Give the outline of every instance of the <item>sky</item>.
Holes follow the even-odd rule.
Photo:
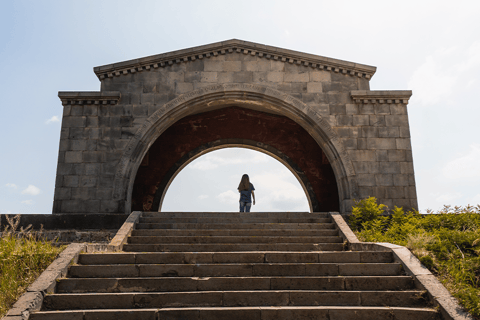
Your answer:
[[[444,205],[480,204],[480,135],[478,128],[480,110],[477,98],[480,86],[480,1],[472,1],[295,1],[206,1],[135,1],[105,0],[39,1],[1,0],[0,5],[0,106],[3,121],[0,129],[0,213],[51,213],[57,162],[62,110],[57,91],[98,91],[101,84],[93,72],[93,67],[235,38],[374,66],[378,69],[370,82],[370,90],[414,90],[408,107],[417,190],[420,211],[441,209]],[[256,211],[308,211],[308,203],[300,185],[284,166],[269,156],[246,149],[223,149],[205,155],[186,166],[171,184],[164,201],[163,210],[185,210],[186,197],[192,211],[235,211],[238,204],[236,189],[242,173],[248,172],[256,188],[257,202]],[[205,187],[206,182],[214,182],[215,187]]]

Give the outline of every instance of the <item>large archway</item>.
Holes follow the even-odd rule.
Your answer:
[[[192,91],[167,103],[146,120],[144,124],[131,139],[119,163],[115,176],[113,198],[120,200],[125,199],[125,212],[129,212],[133,209],[132,200],[135,179],[141,163],[148,151],[162,134],[178,121],[189,116],[234,106],[273,115],[278,115],[290,120],[306,132],[325,156],[329,163],[334,175],[338,192],[339,210],[343,212],[350,203],[352,199],[358,197],[357,186],[354,169],[349,157],[338,137],[326,120],[316,113],[314,109],[293,97],[266,86],[246,84],[224,84],[204,88]]]
[[[338,191],[339,212],[350,213],[354,200],[374,196],[390,207],[397,206],[417,208],[417,202],[407,109],[411,91],[370,91],[369,80],[375,72],[375,67],[234,39],[222,42],[96,67],[95,71],[101,82],[101,92],[58,92],[64,106],[53,210],[54,213],[131,213],[135,179],[143,159],[157,139],[170,127],[185,117],[233,106],[283,116],[293,121],[309,134],[325,155],[333,171]],[[218,141],[220,137],[207,142]]]
[[[295,122],[286,117],[238,107],[228,107],[185,117],[178,121],[170,127],[153,143],[145,157],[136,175],[132,196],[132,210],[147,210],[156,211],[160,208],[169,185],[181,169],[198,157],[210,151],[221,148],[234,146],[249,148],[268,154],[281,162],[296,176],[303,188],[309,201],[311,211],[339,211],[338,191],[334,174],[330,164],[322,150],[309,134]]]
[[[163,198],[159,211],[164,212],[234,212],[239,210],[239,194],[237,190],[242,175],[247,173],[256,190],[255,193],[256,203],[251,210],[257,212],[312,212],[311,207],[302,183],[283,162],[265,152],[261,152],[256,149],[235,145],[212,149],[191,161],[183,168],[178,173],[172,180]]]

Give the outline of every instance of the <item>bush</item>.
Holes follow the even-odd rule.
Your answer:
[[[391,214],[387,214],[387,206],[377,203],[377,198],[371,197],[357,202],[352,209],[352,215],[349,220],[350,225],[360,240],[370,242],[388,242],[405,246],[434,274],[471,314],[480,319],[480,206],[454,207],[446,206],[437,213],[430,211],[426,214],[420,214],[416,211],[404,212],[403,208],[394,208]]]
[[[29,230],[31,228],[21,229],[18,233],[16,230],[20,220],[20,215],[10,220],[7,215],[7,219],[10,225],[4,231],[0,239],[0,272],[1,276],[0,283],[0,318],[4,316],[18,298],[24,293],[26,289],[57,256],[63,249],[63,247],[54,247],[52,243],[43,241],[37,238],[35,233]]]

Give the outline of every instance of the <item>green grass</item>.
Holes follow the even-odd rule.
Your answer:
[[[36,237],[36,233],[29,231],[29,229],[16,231],[21,217],[18,216],[9,221],[10,226],[5,229],[0,240],[0,318],[3,317],[19,297],[24,293],[26,289],[43,271],[51,263],[65,247],[54,247],[52,243],[40,240]]]
[[[392,214],[386,214],[387,207],[377,203],[376,198],[372,197],[357,202],[353,209],[349,222],[352,229],[361,241],[372,242],[387,242],[405,246],[429,269],[476,319],[480,319],[480,206],[454,207],[446,206],[438,212],[429,211],[428,214],[420,214],[414,211],[406,212],[401,208],[394,207]]]

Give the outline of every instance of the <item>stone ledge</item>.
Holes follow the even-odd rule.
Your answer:
[[[51,231],[56,230],[84,230],[119,229],[128,217],[126,214],[97,214],[81,213],[63,214],[59,213],[57,214],[21,214],[18,228],[22,227],[27,228],[31,223],[33,230],[39,230],[43,224],[43,229]],[[15,214],[0,214],[0,230],[3,230],[8,224],[6,216],[13,218]]]
[[[63,105],[90,105],[92,104],[97,105],[104,104],[102,105],[110,104],[114,105],[117,104],[121,97],[121,93],[117,91],[108,91],[100,92],[93,91],[75,92],[67,92],[59,91],[58,96],[61,100]]]
[[[310,67],[317,69],[341,73],[352,76],[362,77],[369,79],[375,74],[376,67],[310,54],[241,40],[233,39],[229,40],[210,44],[146,57],[97,67],[94,68],[94,72],[100,80],[113,77],[141,72],[191,61],[236,52],[259,57],[269,59]]]
[[[122,226],[118,231],[115,236],[109,244],[106,249],[108,251],[121,251],[125,243],[126,243],[134,228],[136,223],[139,221],[142,212],[138,211],[133,211],[128,217]]]
[[[430,300],[438,307],[443,319],[452,320],[475,320],[472,316],[460,306],[458,302],[429,270],[412,254],[408,248],[390,243],[378,243],[360,242],[340,214],[335,212],[330,214],[340,233],[348,242],[349,249],[353,251],[389,251],[393,253],[395,261],[401,263],[407,274],[413,277],[417,288],[427,291]]]
[[[361,103],[368,104],[368,103],[375,104],[377,103],[382,104],[407,104],[412,94],[412,90],[401,90],[381,91],[359,90],[354,90],[350,92],[350,93],[353,100],[357,103]]]
[[[346,241],[349,245],[353,243],[360,243],[360,242],[356,236],[350,228],[341,214],[337,212],[330,212],[330,214],[336,225],[336,227],[344,241]]]

